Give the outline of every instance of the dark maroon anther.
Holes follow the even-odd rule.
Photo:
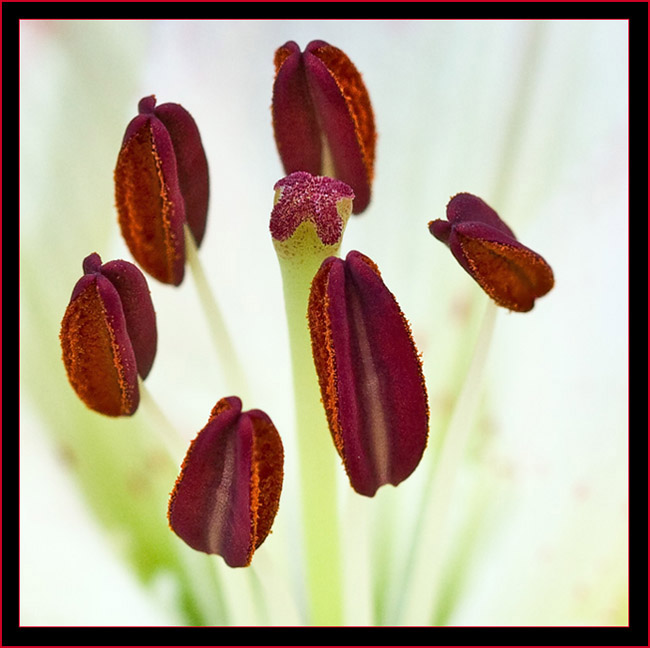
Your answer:
[[[554,282],[553,271],[545,259],[535,252],[518,242],[513,232],[500,218],[496,212],[478,197],[468,193],[460,193],[453,197],[447,205],[447,221],[439,219],[429,222],[428,226],[431,234],[447,245],[459,263],[497,304],[514,311],[525,312],[532,310],[536,298],[543,296],[553,288]]]
[[[136,411],[139,403],[138,373],[144,380],[150,371],[156,352],[157,334],[155,313],[145,277],[136,266],[126,261],[118,260],[102,264],[98,254],[92,253],[83,262],[84,275],[76,284],[62,322],[60,337],[65,368],[70,382],[79,396],[91,409],[110,416],[131,415]]]
[[[230,567],[242,567],[250,564],[254,551],[262,544],[269,533],[278,509],[283,479],[283,449],[280,437],[270,418],[260,410],[242,411],[242,402],[237,396],[220,399],[213,409],[208,422],[191,443],[169,501],[168,518],[172,530],[191,547],[202,552],[221,555]]]
[[[315,175],[333,176],[351,186],[356,196],[353,213],[361,213],[368,206],[373,178],[376,136],[373,113],[369,96],[360,74],[345,53],[323,41],[316,40],[309,43],[303,53],[295,42],[289,41],[277,50],[274,59],[276,74],[273,91],[272,114],[276,144],[286,173],[305,171]]]
[[[184,225],[186,221],[198,246],[203,238],[206,224],[209,192],[208,166],[198,129],[192,116],[180,104],[166,103],[156,107],[155,96],[142,98],[138,105],[139,113],[127,126],[115,170],[115,191],[119,222],[123,236],[133,256],[147,272],[162,282],[179,285],[184,277],[185,251]]]
[[[334,257],[326,259],[312,282],[308,313],[313,355],[329,427],[337,450],[342,459],[352,486],[360,495],[373,496],[379,487],[388,483],[397,485],[411,474],[418,464],[426,447],[428,432],[428,410],[426,388],[419,356],[412,337],[409,325],[394,297],[383,282],[377,267],[369,258],[353,250],[344,260]]]

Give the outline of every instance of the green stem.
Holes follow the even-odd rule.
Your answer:
[[[294,264],[280,258],[291,351],[296,411],[296,424],[301,482],[302,512],[310,622],[315,625],[342,625],[342,577],[337,502],[336,456],[321,400],[317,376],[312,358],[311,343],[307,320],[307,307],[311,280],[320,264],[320,258],[303,263]]]
[[[462,390],[457,400],[436,467],[431,489],[422,513],[407,591],[403,600],[403,624],[408,625],[429,624],[435,613],[440,593],[441,575],[443,563],[443,549],[446,536],[448,516],[453,500],[454,484],[461,466],[481,392],[480,388],[492,335],[497,307],[491,300],[486,309],[473,356]]]
[[[231,393],[236,393],[245,401],[249,393],[247,381],[243,367],[235,351],[235,346],[219,307],[205,275],[194,238],[187,224],[185,224],[186,259],[192,273],[200,301],[203,308],[212,341],[219,361],[223,369],[228,383],[232,385]]]

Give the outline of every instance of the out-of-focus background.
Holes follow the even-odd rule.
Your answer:
[[[20,612],[22,625],[183,624],[171,577],[146,566],[160,546],[153,530],[149,557],[142,537],[137,570],[124,557],[131,541],[119,529],[140,504],[127,498],[122,511],[101,504],[105,494],[77,457],[96,456],[96,472],[110,452],[120,452],[134,494],[145,475],[128,473],[130,443],[156,444],[140,412],[130,421],[110,421],[85,409],[68,384],[60,358],[59,325],[85,256],[96,250],[104,261],[131,257],[120,235],[114,206],[112,173],[125,128],[145,94],[184,105],[198,123],[210,166],[211,203],[201,260],[247,370],[254,407],[267,411],[282,434],[287,452],[287,474],[277,528],[259,552],[261,561],[292,542],[291,522],[283,512],[295,499],[292,390],[280,276],[268,229],[274,183],[284,175],[274,144],[270,113],[274,50],[290,39],[304,48],[311,39],[323,39],[344,50],[361,71],[372,100],[378,132],[375,180],[370,208],[349,222],[341,252],[358,249],[374,259],[410,322],[423,358],[431,406],[431,439],[424,464],[398,492],[418,498],[473,349],[478,317],[487,298],[427,229],[429,220],[443,217],[448,199],[461,190],[479,195],[499,212],[524,244],[541,253],[555,269],[556,287],[527,314],[498,311],[479,413],[457,486],[451,524],[464,540],[451,554],[462,563],[462,577],[447,592],[440,620],[456,625],[627,624],[627,471],[628,235],[627,24],[623,21],[26,21],[20,25],[20,358],[21,362],[20,477]],[[158,317],[159,351],[146,388],[188,443],[203,426],[215,401],[236,391],[213,354],[194,284],[189,275],[178,289],[148,279]],[[164,532],[164,504],[173,484],[164,478],[151,509],[151,529]]]

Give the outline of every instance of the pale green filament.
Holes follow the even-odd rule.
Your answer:
[[[403,600],[403,623],[408,626],[430,621],[434,616],[439,599],[443,557],[443,547],[450,508],[454,494],[454,484],[464,457],[475,413],[480,399],[482,380],[494,327],[497,306],[490,300],[487,305],[474,353],[464,384],[455,405],[454,411],[447,430],[429,493],[425,500],[412,568],[407,582],[408,587]]]
[[[179,465],[183,458],[187,449],[187,445],[181,436],[171,423],[159,406],[149,391],[141,377],[138,375],[138,382],[140,397],[140,408],[151,423],[151,427],[156,429],[157,433],[161,436],[163,442],[170,456],[175,464]]]
[[[249,392],[246,376],[241,363],[236,353],[233,340],[229,332],[216,300],[207,280],[199,258],[197,246],[187,222],[184,226],[185,236],[186,259],[192,273],[201,305],[204,311],[210,334],[220,365],[223,369],[231,393],[237,393],[245,404]]]

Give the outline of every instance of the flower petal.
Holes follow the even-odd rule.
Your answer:
[[[173,531],[191,547],[202,552],[221,555],[230,567],[249,566],[253,554],[269,533],[278,508],[283,476],[283,450],[281,440],[270,418],[259,410],[241,412],[242,402],[237,396],[220,399],[213,409],[208,422],[191,444],[170,498],[168,510],[168,520]]]
[[[411,335],[410,328],[394,297],[386,287],[375,264],[367,257],[352,250],[344,261],[334,257],[326,259],[313,280],[308,313],[313,355],[330,430],[336,447],[342,459],[353,488],[362,495],[373,496],[381,485],[389,483],[397,485],[411,474],[418,464],[426,446],[428,431],[428,410],[426,390],[419,356]]]
[[[310,43],[302,54],[296,42],[290,41],[276,51],[275,59],[276,75],[273,94],[273,122],[276,141],[286,173],[306,171],[315,175],[331,175],[351,186],[356,196],[353,213],[360,213],[368,206],[373,176],[376,134],[372,108],[367,90],[357,69],[344,52],[318,39]],[[327,160],[331,160],[333,171],[327,170]]]

